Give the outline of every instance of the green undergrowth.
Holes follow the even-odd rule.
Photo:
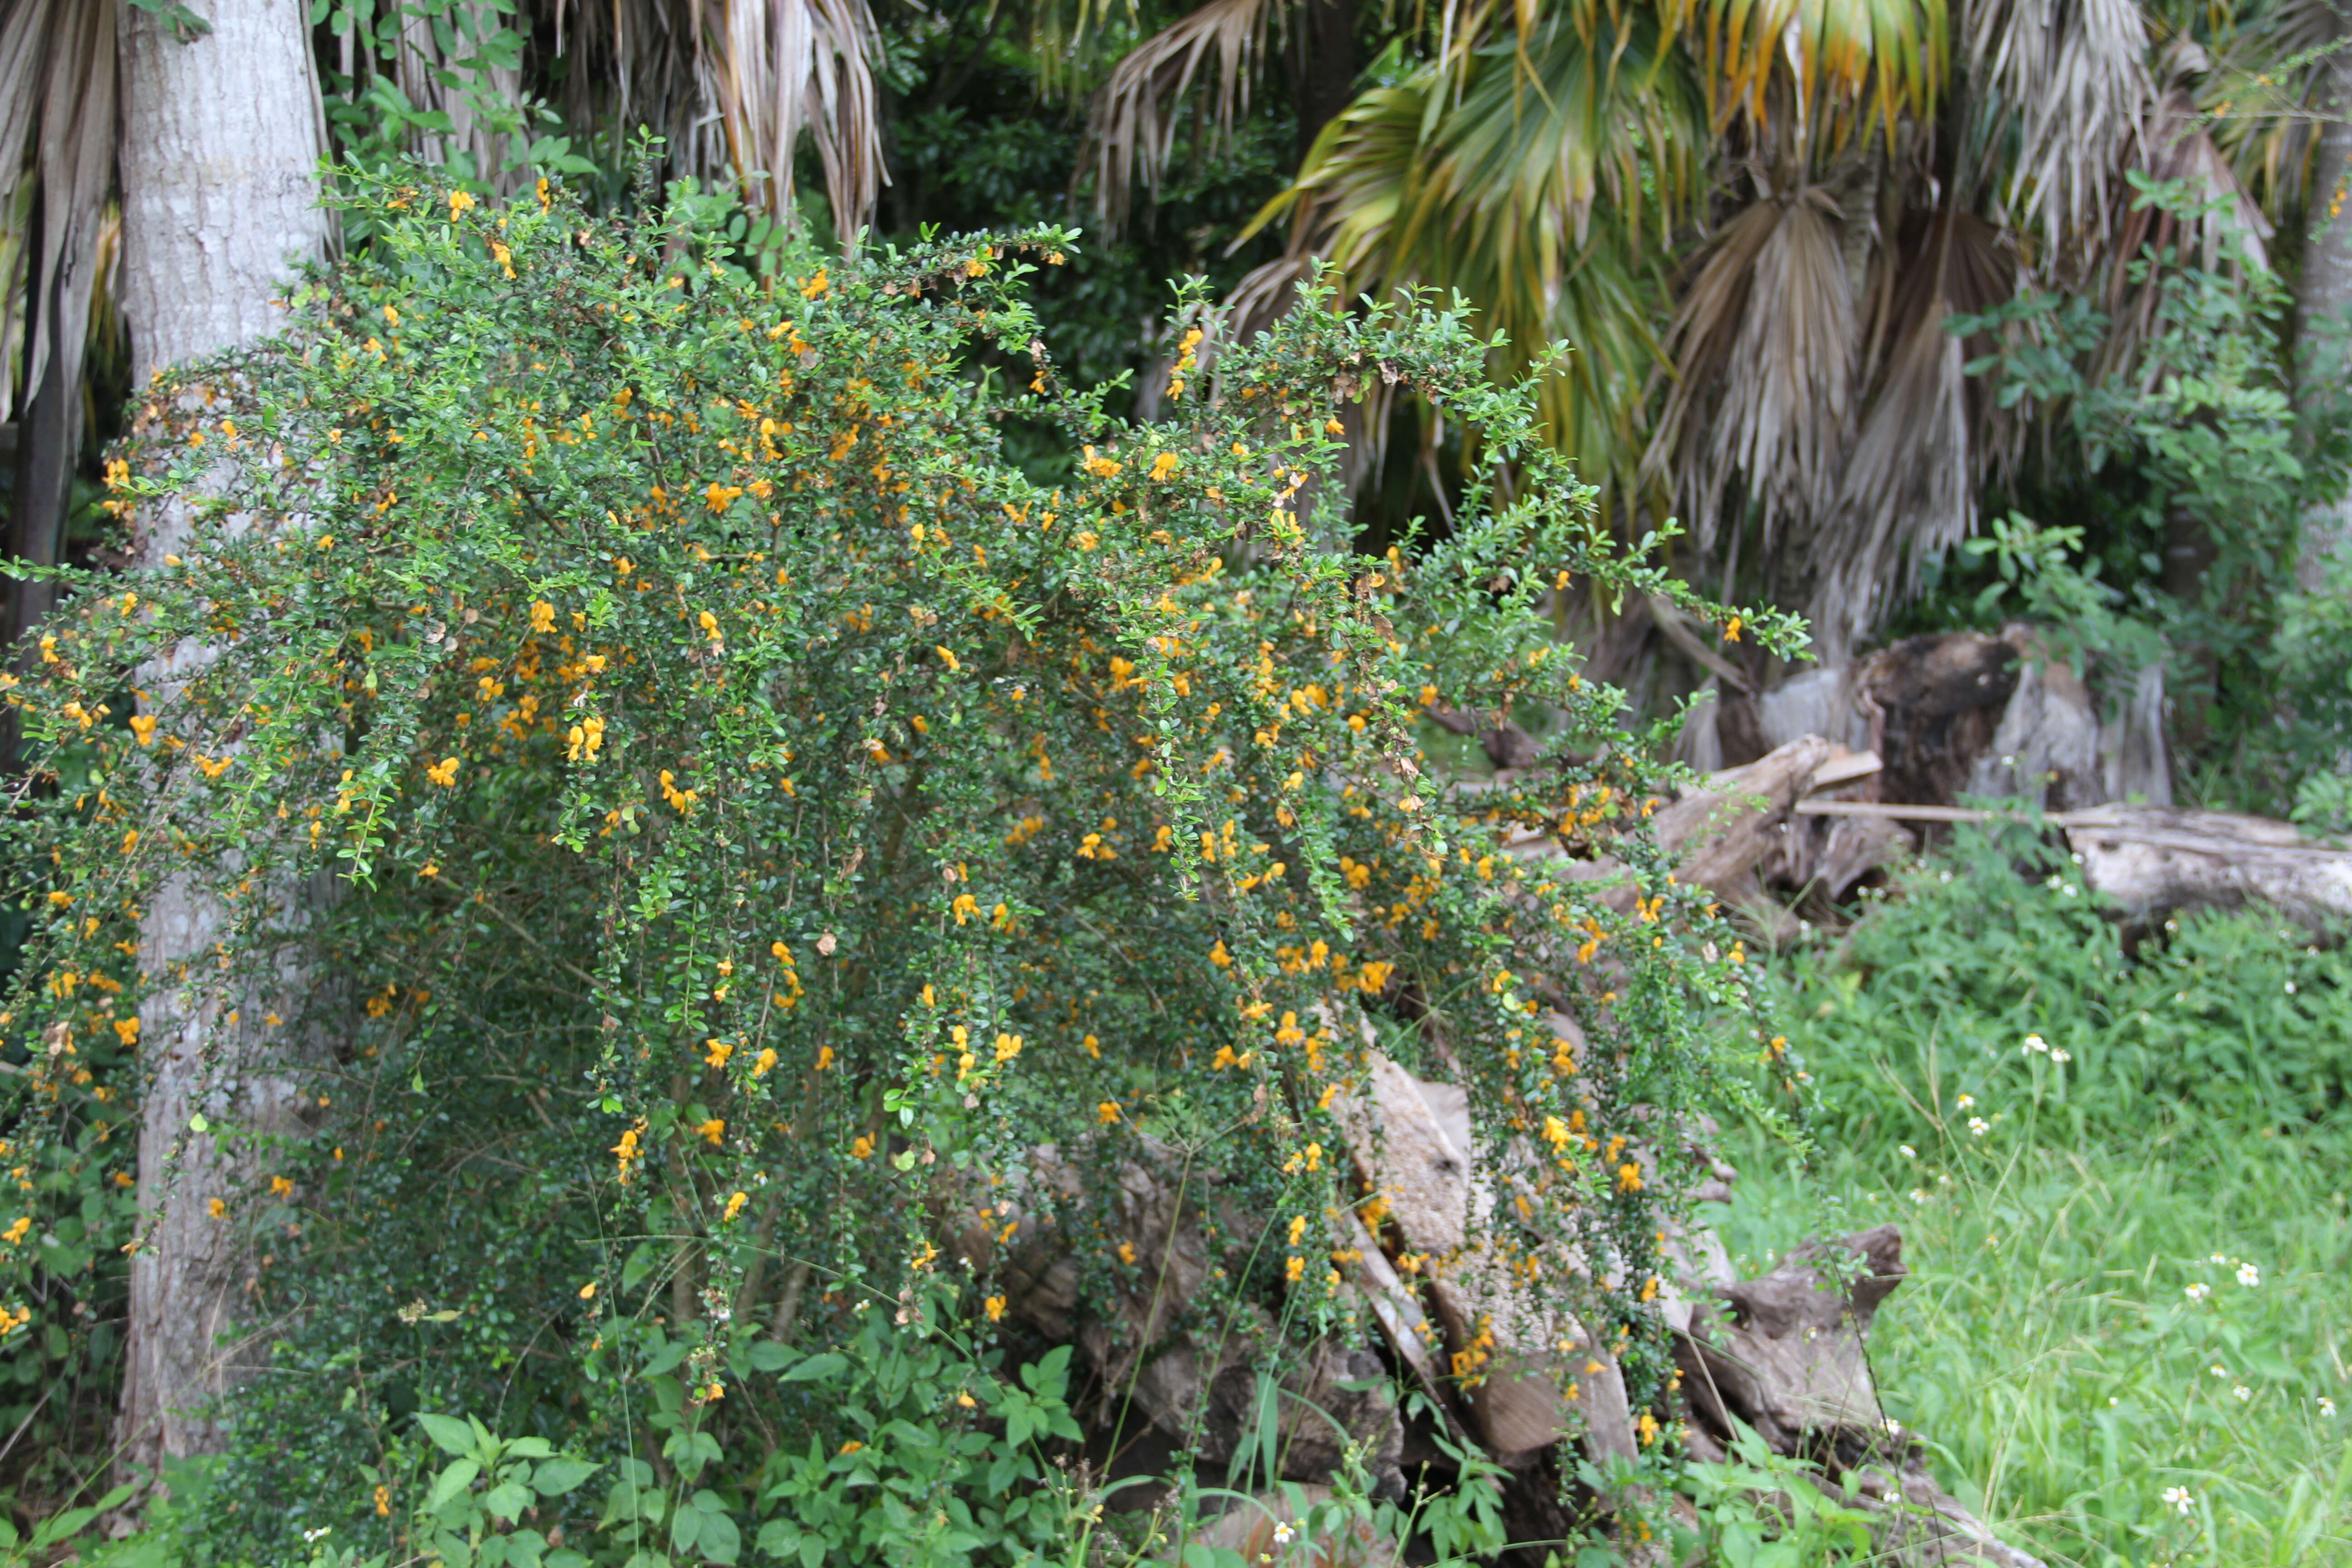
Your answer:
[[[2351,1122],[2340,1102],[2352,1047],[2346,955],[2267,917],[2206,915],[2134,931],[2097,907],[2064,853],[2014,837],[1970,840],[1912,874],[1841,942],[1796,953],[1775,973],[1792,1048],[1819,1089],[1819,1159],[1806,1175],[1754,1142],[1724,1225],[1742,1268],[1759,1268],[1806,1231],[1900,1223],[1910,1279],[1882,1310],[1872,1337],[1874,1368],[1886,1413],[1918,1436],[1942,1483],[2013,1541],[2053,1564],[2233,1567],[2352,1561],[2352,1453],[2345,1443],[2347,1226]]]

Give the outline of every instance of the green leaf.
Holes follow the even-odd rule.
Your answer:
[[[698,1551],[710,1563],[731,1565],[738,1562],[741,1545],[740,1531],[732,1519],[723,1512],[708,1512],[704,1514],[698,1542]]]
[[[456,1458],[470,1454],[477,1445],[472,1427],[464,1420],[436,1414],[419,1412],[416,1418],[436,1447]]]
[[[524,1511],[531,1506],[534,1500],[531,1489],[509,1480],[489,1489],[483,1499],[483,1507],[494,1517],[512,1523],[520,1521]]]
[[[567,1494],[576,1489],[600,1468],[599,1465],[569,1456],[557,1456],[540,1464],[531,1478],[530,1485],[541,1496],[551,1498]]]
[[[812,1356],[782,1375],[780,1381],[787,1383],[807,1382],[833,1376],[849,1366],[847,1358],[837,1352],[825,1352]]]
[[[425,1505],[427,1511],[435,1511],[465,1492],[480,1475],[480,1465],[471,1458],[460,1458],[445,1468],[436,1479],[428,1495]]]

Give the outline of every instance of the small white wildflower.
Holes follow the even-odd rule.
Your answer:
[[[1978,1103],[1975,1097],[1969,1094],[1962,1094],[1958,1099],[1956,1102],[1958,1109],[1965,1110],[1971,1109]]]
[[[2231,1260],[2228,1256],[2218,1251],[2210,1255],[2210,1261],[2218,1264],[2228,1264]]]
[[[1277,1523],[1273,1532],[1273,1539],[1278,1544],[1286,1544],[1293,1537],[1294,1531],[1292,1526],[1286,1522]]]
[[[306,1544],[312,1543],[331,1533],[332,1527],[330,1525],[302,1531],[302,1539]]]
[[[2335,1402],[2328,1396],[2323,1395],[2317,1397],[2316,1403],[2319,1414],[2325,1418],[2333,1418],[2336,1413]]]
[[[2252,1396],[2252,1390],[2246,1385],[2241,1384],[2233,1386],[2231,1392],[2233,1396],[2242,1403],[2250,1401]]]
[[[2186,1286],[2184,1293],[2191,1301],[2205,1300],[2210,1294],[2210,1287],[2202,1281]]]
[[[1907,1144],[1898,1144],[1898,1152],[1907,1159],[1916,1159],[1916,1152],[1915,1148]]]
[[[2224,1367],[2217,1363],[2208,1368],[2210,1374],[2216,1377],[2227,1377],[2229,1374]]]
[[[2297,994],[2297,986],[2294,981],[2290,980],[2284,983],[2284,990],[2286,994],[2291,995]]]
[[[1981,1137],[1987,1134],[1990,1130],[1989,1122],[1979,1117],[1971,1117],[1969,1121],[1969,1129],[1972,1135]]]
[[[2052,1052],[2051,1058],[2053,1063],[2061,1065],[2070,1063],[2073,1058],[2070,1052],[2063,1048],[2058,1048]]]
[[[2188,1489],[2177,1485],[2165,1489],[2161,1495],[2163,1502],[2172,1507],[2181,1515],[2189,1515],[2194,1509],[2194,1500]]]
[[[2242,1286],[2249,1288],[2260,1287],[2261,1281],[2259,1268],[2253,1264],[2249,1262],[2241,1265],[2236,1272],[2236,1279]]]
[[[2023,1048],[2030,1053],[2047,1053],[2050,1048],[2045,1039],[2037,1033],[2025,1036]]]
[[[1909,1195],[1916,1205],[1925,1205],[1929,1197],[1927,1192],[1921,1189],[1913,1189]]]

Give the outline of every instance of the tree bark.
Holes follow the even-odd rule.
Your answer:
[[[211,0],[209,34],[184,42],[152,14],[122,5],[121,181],[123,194],[122,307],[131,331],[137,385],[160,368],[268,335],[284,319],[278,304],[297,259],[322,254],[328,218],[317,208],[319,145],[304,7],[295,0]],[[119,1436],[125,1470],[155,1472],[163,1458],[216,1450],[223,1440],[214,1405],[252,1357],[234,1343],[240,1305],[256,1273],[253,1247],[231,1218],[214,1217],[213,1200],[231,1201],[257,1180],[251,1145],[189,1132],[194,1114],[247,1131],[287,1131],[298,1096],[285,1056],[236,1015],[205,976],[228,921],[201,883],[184,879],[160,889],[142,920],[141,963],[153,987],[141,1012],[146,1075],[139,1165],[144,1245],[132,1258],[126,1373]],[[141,563],[152,566],[186,539],[190,509],[166,506],[141,515],[135,541]],[[159,707],[207,650],[184,645],[140,678]]]
[[[1357,66],[1355,53],[1356,0],[1305,0],[1298,30],[1299,68],[1297,74],[1297,154],[1301,163],[1325,125],[1347,107],[1354,96]]]
[[[2344,394],[2347,373],[2352,373],[2352,324],[2347,310],[2352,309],[2352,49],[2339,48],[2320,60],[2321,84],[2315,105],[2323,116],[2308,197],[2308,227],[2297,301],[2304,355],[2304,411],[2306,418],[2331,414]],[[2324,585],[2329,563],[2352,557],[2352,496],[2307,516],[2297,574],[2302,586],[2315,592]],[[2337,43],[2352,37],[2352,15],[2331,8]]]

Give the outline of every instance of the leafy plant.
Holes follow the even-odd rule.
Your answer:
[[[231,1535],[332,1526],[357,1551],[390,1531],[352,1467],[389,1473],[413,1411],[527,1409],[531,1435],[614,1469],[637,1508],[654,1468],[673,1551],[713,1553],[744,1534],[772,1455],[819,1500],[846,1471],[808,1443],[840,1415],[743,1360],[760,1336],[818,1357],[857,1334],[866,1302],[913,1303],[959,1264],[957,1306],[984,1344],[1021,1320],[1003,1249],[1045,1232],[1071,1249],[1083,1310],[1132,1279],[1115,1173],[1215,1143],[1223,1209],[1288,1231],[1287,1247],[1211,1215],[1217,1284],[1193,1310],[1280,1299],[1294,1336],[1352,1333],[1337,1268],[1307,1267],[1328,1210],[1358,1202],[1331,1104],[1362,1075],[1366,1024],[1411,1058],[1439,1027],[1490,1142],[1535,1118],[1553,1151],[1528,1199],[1555,1247],[1605,1247],[1623,1268],[1580,1309],[1624,1329],[1641,1397],[1663,1394],[1669,1364],[1640,1299],[1678,1182],[1620,1157],[1654,1115],[1755,1099],[1747,1080],[1753,972],[1702,894],[1675,883],[1643,825],[1671,775],[1554,642],[1543,602],[1570,584],[1654,594],[1786,647],[1792,623],[1707,603],[1612,543],[1570,471],[1535,443],[1531,393],[1491,384],[1469,320],[1425,300],[1345,310],[1320,287],[1263,339],[1223,354],[1213,399],[1180,354],[1159,424],[1124,425],[1061,379],[1024,289],[1074,243],[1058,228],[942,240],[770,276],[745,264],[732,202],[682,187],[639,217],[594,218],[549,185],[498,209],[467,189],[351,173],[377,243],[302,292],[283,342],[166,378],[111,474],[121,512],[187,518],[187,542],[158,570],[85,586],[16,698],[37,745],[87,748],[89,784],[10,824],[38,922],[5,1021],[46,1038],[127,1041],[194,1007],[236,1014],[245,1053],[300,1083],[307,1123],[267,1138],[233,1100],[202,1113],[248,1173],[215,1218],[263,1254],[257,1310],[283,1309],[279,1378],[247,1391],[216,1523]],[[1355,554],[1335,502],[1341,409],[1390,382],[1424,391],[1518,458],[1513,489],[1475,482],[1445,540]],[[159,978],[132,964],[134,920],[165,879],[191,878],[235,917],[225,966]],[[1545,765],[1456,795],[1419,744],[1438,701],[1544,728]],[[28,1147],[62,1147],[130,1080],[62,1051],[9,1083]],[[1619,861],[1615,882],[1532,882],[1502,850],[1515,830]],[[1056,1370],[991,1404],[1012,1453],[1058,1437]],[[516,1537],[473,1489],[512,1449],[436,1504],[472,1551]],[[1004,420],[1060,433],[1066,478],[1043,482],[1005,458]],[[970,1458],[910,1421],[890,1447],[938,1478]],[[184,685],[125,676],[181,645],[212,650]],[[1592,1047],[1580,1063],[1543,1021],[1548,1007],[1578,1020]],[[299,889],[324,872],[341,891],[288,925]]]

